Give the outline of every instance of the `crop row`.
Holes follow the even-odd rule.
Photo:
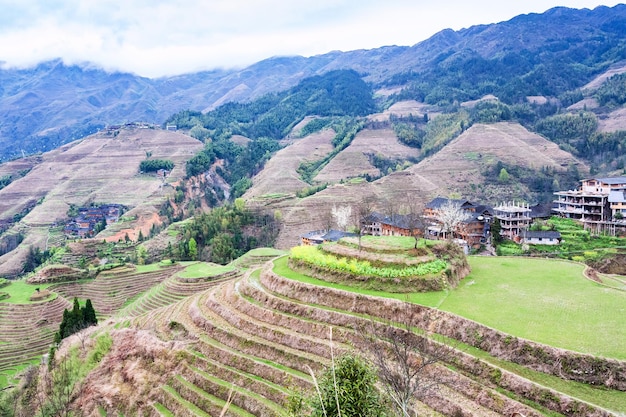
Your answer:
[[[333,255],[324,253],[313,246],[298,246],[291,249],[290,256],[293,259],[305,262],[315,266],[349,273],[361,276],[385,278],[399,278],[430,275],[439,273],[445,269],[448,265],[445,261],[438,259],[416,265],[399,268],[389,267],[380,267],[372,266],[370,262],[366,260],[359,260],[355,258],[338,257]]]

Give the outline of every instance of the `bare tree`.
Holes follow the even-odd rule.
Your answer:
[[[436,217],[440,224],[444,233],[444,237],[451,239],[454,231],[457,229],[460,224],[471,217],[470,213],[462,209],[461,205],[451,200],[447,200],[437,211]]]
[[[372,215],[375,199],[373,196],[367,196],[358,201],[355,219],[355,224],[358,235],[358,240],[359,252],[361,249],[361,240],[362,236],[365,232],[365,224],[368,218]]]
[[[411,408],[416,399],[423,399],[437,395],[441,386],[453,384],[449,374],[441,371],[438,367],[452,359],[456,351],[455,347],[434,339],[434,335],[428,331],[432,322],[431,314],[427,312],[419,316],[409,306],[401,317],[401,323],[398,327],[389,322],[384,324],[372,321],[364,329],[360,329],[361,334],[366,335],[366,348],[378,370],[379,378],[397,410],[404,417],[409,417]],[[415,328],[424,329],[424,333],[417,334]]]
[[[349,223],[352,212],[352,206],[339,206],[338,208],[333,204],[332,214],[339,229],[345,230]]]
[[[407,201],[404,208],[406,212],[405,217],[407,226],[411,235],[415,240],[414,249],[417,249],[420,237],[424,235],[426,226],[426,222],[423,215],[423,208],[419,204],[414,201]]]

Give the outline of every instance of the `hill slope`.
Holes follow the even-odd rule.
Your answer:
[[[541,177],[541,172],[549,172],[545,176],[552,185],[554,178],[566,178],[573,167],[581,174],[587,173],[589,169],[584,163],[548,140],[527,130],[517,123],[500,122],[492,124],[476,124],[432,156],[406,169],[389,174],[373,182],[339,184],[339,179],[347,179],[357,171],[343,169],[343,177],[335,176],[333,180],[336,184],[309,197],[259,201],[255,203],[267,205],[281,211],[285,224],[279,236],[277,247],[288,248],[298,243],[299,236],[310,230],[325,228],[332,220],[330,213],[333,206],[351,205],[355,214],[356,208],[363,199],[371,196],[378,204],[377,210],[397,212],[403,206],[415,205],[422,206],[436,196],[448,196],[456,192],[464,198],[474,199],[485,204],[497,204],[506,198],[523,199],[531,203],[541,199],[541,194],[532,180]],[[504,182],[497,181],[499,172],[492,172],[501,165],[515,174],[517,168],[524,178],[512,178]],[[328,165],[339,164],[350,147],[337,155]],[[263,186],[264,195],[279,191],[281,186],[277,184],[272,187]],[[380,135],[387,131],[386,141],[392,143],[388,130],[376,131]],[[372,132],[364,131],[359,133],[370,137]],[[379,145],[380,152],[384,153],[386,148]],[[249,193],[254,195],[255,184]]]
[[[21,231],[25,236],[24,243],[44,247],[51,225],[66,219],[70,205],[83,206],[92,203],[117,203],[131,208],[126,217],[141,219],[155,216],[161,203],[173,190],[170,184],[184,176],[184,163],[202,148],[202,144],[193,138],[179,133],[161,130],[131,128],[121,130],[108,136],[97,134],[80,141],[73,142],[38,158],[28,173],[0,190],[0,212],[3,220],[9,221],[17,214],[26,214],[20,222],[13,226],[13,230]],[[171,159],[175,165],[164,185],[156,175],[139,174],[139,163],[146,158],[148,151],[154,159]],[[0,274],[12,275],[21,267],[27,247],[23,245],[17,249],[21,254],[9,253],[0,257]],[[5,169],[19,167],[15,165],[8,165]]]

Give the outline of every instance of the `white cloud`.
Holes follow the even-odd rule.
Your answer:
[[[44,60],[61,57],[68,62],[90,61],[109,69],[119,69],[153,77],[211,68],[244,66],[275,55],[314,55],[336,50],[368,49],[391,44],[412,45],[445,28],[459,29],[473,25],[507,20],[520,13],[541,12],[552,6],[548,1],[505,2],[489,0],[473,2],[455,0],[443,2],[411,0],[392,0],[385,2],[370,0],[327,0],[305,1],[271,0],[232,0],[228,1],[206,0],[126,0],[0,0],[0,60],[15,66],[28,66]],[[597,1],[569,1],[568,7],[596,7]]]

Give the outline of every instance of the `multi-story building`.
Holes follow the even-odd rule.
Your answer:
[[[601,231],[609,229],[620,223],[626,215],[626,177],[610,177],[606,178],[594,178],[582,180],[577,190],[560,191],[554,193],[557,198],[554,202],[553,212],[563,217],[570,218],[582,222],[585,227]]]
[[[512,240],[518,240],[523,231],[528,229],[532,221],[531,214],[531,210],[528,204],[513,202],[506,202],[494,208],[494,217],[499,219],[501,227],[501,235]]]

